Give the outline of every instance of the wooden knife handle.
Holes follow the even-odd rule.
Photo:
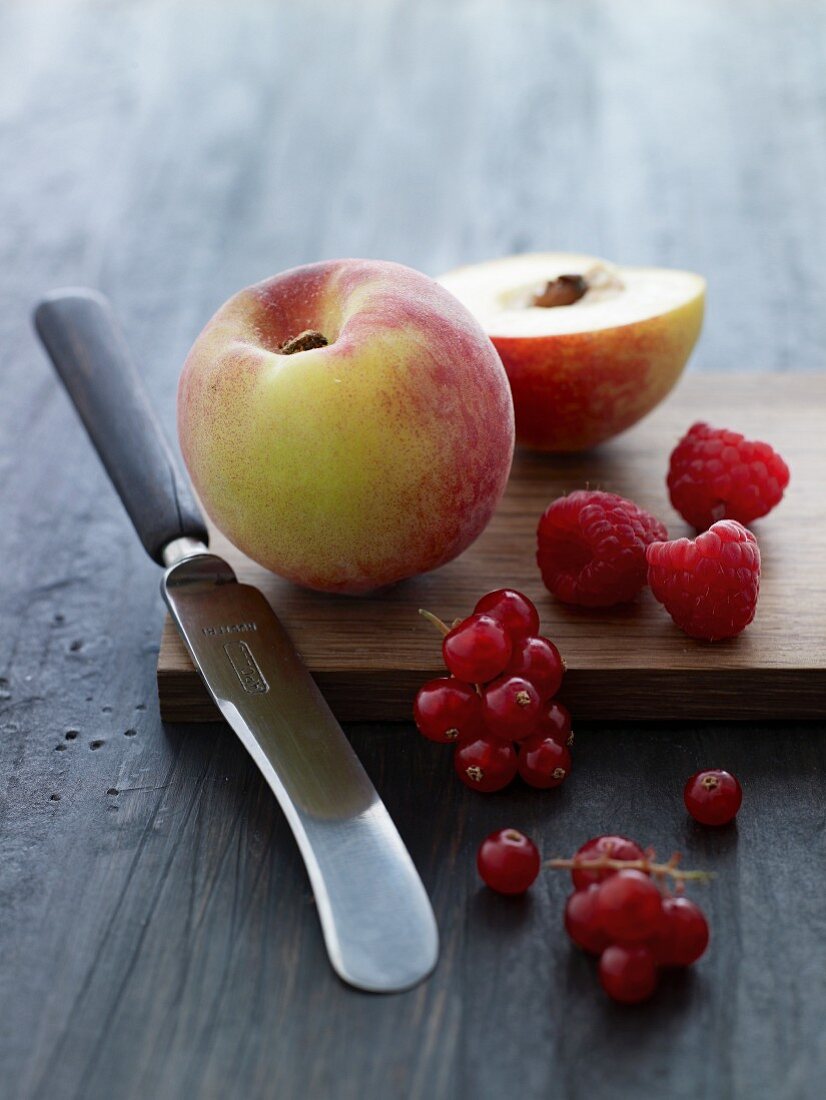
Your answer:
[[[187,537],[208,543],[207,529],[199,509],[171,451],[128,350],[126,342],[110,304],[102,294],[88,289],[57,290],[40,301],[34,312],[34,325],[86,428],[148,554],[161,565],[164,546],[177,539]]]

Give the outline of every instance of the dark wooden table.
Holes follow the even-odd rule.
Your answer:
[[[227,727],[161,726],[153,681],[161,616],[157,572],[145,556],[30,331],[29,312],[38,294],[59,284],[89,283],[112,295],[169,430],[178,369],[190,342],[214,308],[237,287],[302,261],[349,254],[390,257],[435,273],[457,263],[525,249],[578,249],[625,261],[688,266],[710,277],[708,323],[692,369],[814,370],[826,361],[826,9],[811,2],[499,2],[65,3],[0,4],[0,676],[0,1088],[4,1097],[115,1098],[651,1097],[820,1097],[826,1072],[826,877],[824,873],[826,729],[806,724],[581,727],[572,780],[548,797],[521,789],[484,799],[457,786],[445,755],[404,727],[353,728],[352,740],[394,815],[433,896],[444,943],[437,974],[416,992],[382,999],[344,989],[329,972],[304,871],[272,797]],[[560,929],[566,881],[549,873],[523,902],[508,902],[479,889],[472,854],[486,832],[510,822],[534,834],[548,854],[567,853],[590,834],[617,829],[720,873],[704,894],[714,943],[701,965],[638,1010],[620,1010],[601,997],[590,962],[570,949]],[[681,805],[681,782],[697,766],[721,764],[738,773],[747,792],[737,827],[713,833],[690,827]]]

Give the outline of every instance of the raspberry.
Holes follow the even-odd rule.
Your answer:
[[[630,501],[611,493],[579,490],[553,501],[539,521],[537,559],[544,583],[551,593],[564,602],[590,607],[604,607],[629,601],[635,597],[646,582],[645,552],[647,544],[667,538],[667,530],[657,519]]]
[[[693,541],[685,538],[667,542],[656,542],[647,547],[648,581],[654,595],[665,607],[676,624],[692,637],[712,641],[738,635],[754,618],[758,596],[760,572],[760,553],[754,534],[732,519],[716,523]]]
[[[789,481],[789,469],[779,454],[767,443],[746,440],[742,434],[698,422],[693,425],[672,452],[667,480],[672,504],[685,520],[700,530],[705,530],[716,521],[728,518],[746,525],[772,510],[780,501]]]

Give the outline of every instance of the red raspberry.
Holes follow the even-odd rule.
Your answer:
[[[760,553],[754,534],[732,519],[716,523],[693,541],[685,538],[667,542],[655,542],[647,548],[648,580],[654,595],[665,607],[677,625],[692,637],[713,641],[737,635],[753,620],[758,596],[760,572]]]
[[[611,493],[579,490],[558,499],[549,505],[539,522],[537,559],[545,586],[561,601],[591,607],[603,607],[631,601],[644,585],[646,578],[645,549],[649,543],[667,538],[667,530],[657,519],[630,501]]]
[[[726,518],[735,520],[746,525],[771,511],[780,501],[789,482],[789,469],[779,454],[767,443],[746,440],[742,434],[698,422],[691,427],[672,453],[667,481],[673,506],[690,524],[703,531],[716,521]]]

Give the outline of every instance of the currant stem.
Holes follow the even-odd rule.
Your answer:
[[[543,867],[554,869],[581,870],[638,870],[658,878],[671,877],[675,882],[694,881],[708,881],[715,877],[713,872],[697,870],[685,871],[678,868],[680,857],[679,853],[675,853],[667,863],[655,863],[652,858],[636,860],[621,860],[604,857],[593,859],[565,859],[557,858],[544,862]]]
[[[450,631],[451,628],[446,624],[437,616],[431,612],[425,609],[419,609],[419,614],[427,621],[438,628],[443,636],[447,635]]]

